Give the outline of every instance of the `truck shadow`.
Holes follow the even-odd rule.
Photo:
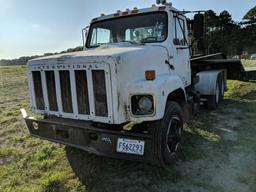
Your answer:
[[[100,192],[103,191],[143,191],[158,191],[159,183],[163,182],[170,183],[176,183],[182,180],[182,163],[185,161],[189,161],[195,159],[199,159],[206,154],[196,148],[205,138],[193,133],[185,131],[184,136],[184,140],[186,140],[181,158],[177,162],[177,164],[172,166],[168,171],[159,166],[138,162],[129,161],[110,158],[97,156],[93,154],[90,154],[84,151],[70,147],[65,148],[68,160],[74,172],[81,182],[87,187],[88,191]]]
[[[159,171],[161,168],[148,164],[144,164],[139,162],[135,162],[115,159],[104,157],[100,157],[74,148],[66,147],[66,153],[70,164],[73,170],[82,183],[87,187],[88,191],[120,191],[120,189],[124,189],[122,191],[126,191],[125,189],[129,187],[129,191],[148,191],[147,189],[150,185],[154,185],[154,181],[160,179],[166,175],[163,171]]]

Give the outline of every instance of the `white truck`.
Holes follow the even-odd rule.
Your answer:
[[[36,119],[27,115],[25,109],[21,109],[22,114],[31,135],[41,138],[71,146],[99,155],[132,160],[140,160],[167,166],[173,163],[177,156],[181,145],[183,123],[194,113],[199,109],[200,103],[204,102],[209,109],[216,109],[224,94],[227,78],[234,79],[240,79],[245,76],[244,70],[239,60],[227,60],[224,54],[202,55],[196,55],[192,53],[191,38],[198,45],[202,44],[204,26],[203,21],[204,14],[195,14],[194,21],[187,19],[184,11],[178,11],[168,2],[163,4],[144,9],[136,9],[120,11],[110,15],[103,15],[92,20],[89,27],[84,30],[85,37],[84,50],[82,51],[43,57],[31,60],[27,63],[29,88],[32,109],[32,113],[45,115],[43,119]]]

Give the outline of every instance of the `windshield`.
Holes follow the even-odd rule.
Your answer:
[[[89,49],[91,47],[95,47],[99,46],[103,44],[123,42],[140,43],[149,43],[160,42],[164,41],[167,37],[167,16],[166,12],[156,12],[152,13],[149,13],[124,17],[110,19],[97,22],[91,24],[89,33],[86,45]]]

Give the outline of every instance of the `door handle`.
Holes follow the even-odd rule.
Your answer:
[[[171,70],[175,70],[175,67],[171,64],[170,63],[168,60],[165,60],[165,64],[169,65],[169,66]]]

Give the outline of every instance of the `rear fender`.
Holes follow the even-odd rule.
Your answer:
[[[202,71],[198,73],[197,72],[197,76],[199,76],[199,81],[195,86],[195,90],[200,92],[199,93],[202,95],[215,95],[216,91],[216,82],[219,75],[224,75],[224,81],[226,85],[226,75],[225,70],[210,70],[208,71]]]

